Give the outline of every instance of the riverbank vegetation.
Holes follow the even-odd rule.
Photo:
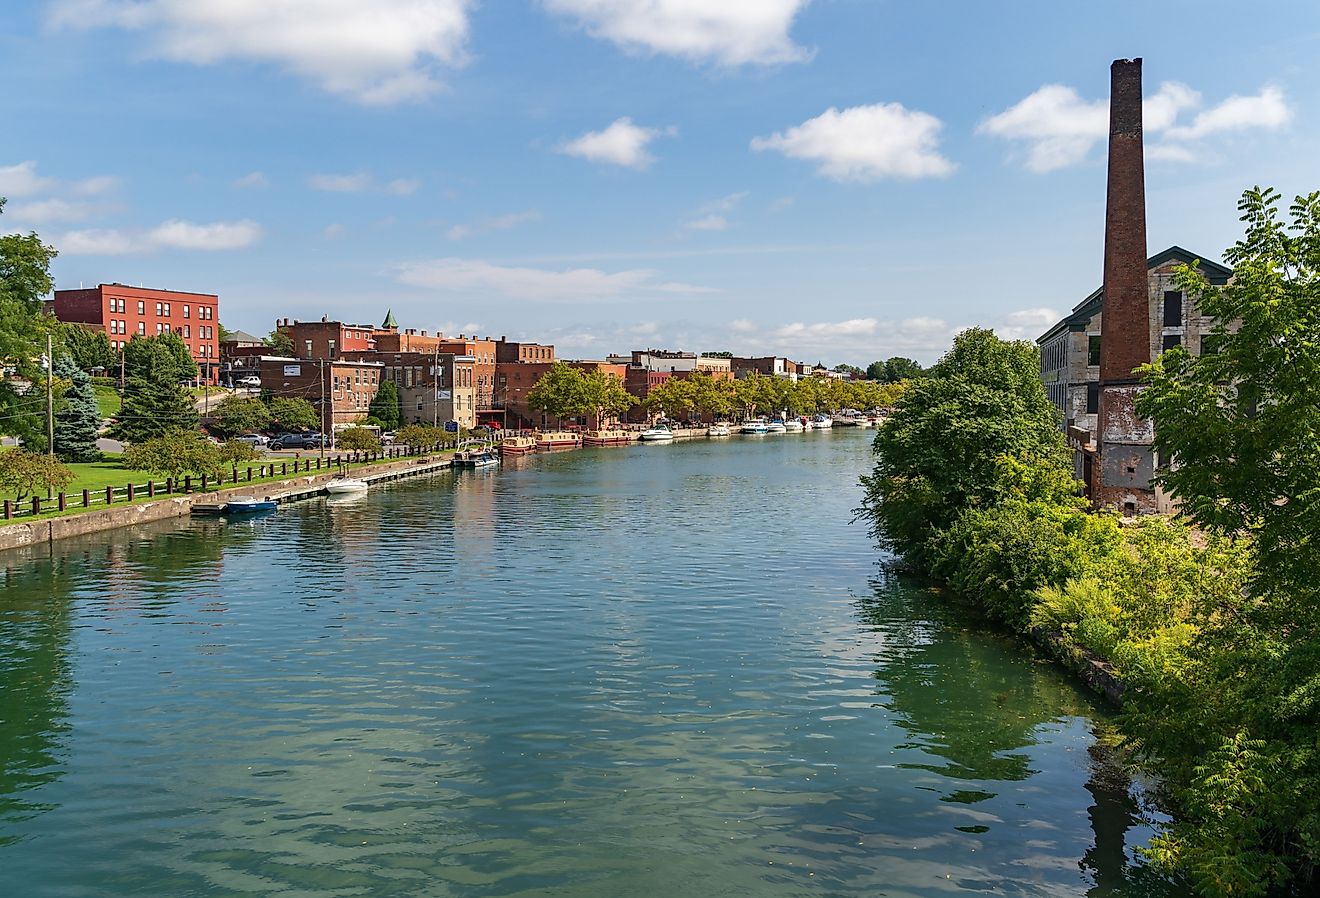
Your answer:
[[[866,478],[862,513],[881,544],[980,603],[990,614],[1019,631],[1052,633],[1106,660],[1126,686],[1119,724],[1132,758],[1159,777],[1172,820],[1145,852],[1152,862],[1212,897],[1312,892],[1320,856],[1320,545],[1320,262],[1320,196],[1298,197],[1288,225],[1278,220],[1278,194],[1260,189],[1246,192],[1239,206],[1247,226],[1245,237],[1225,254],[1236,275],[1226,287],[1213,287],[1191,267],[1180,272],[1181,285],[1207,315],[1239,326],[1216,329],[1218,351],[1195,358],[1175,347],[1146,368],[1138,410],[1155,422],[1157,451],[1170,462],[1157,479],[1183,509],[1178,517],[1129,520],[1091,509],[1080,496],[1056,413],[1040,385],[1037,349],[1030,343],[1000,341],[986,330],[965,331],[925,378],[913,380],[875,441],[876,467]]]

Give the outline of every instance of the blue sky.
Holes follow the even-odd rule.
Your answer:
[[[379,321],[391,306],[404,326],[554,342],[565,357],[596,357],[646,346],[761,354],[860,364],[895,354],[933,361],[958,329],[975,324],[1033,338],[1100,283],[1108,65],[1114,57],[1144,57],[1150,251],[1177,243],[1216,260],[1239,232],[1234,202],[1243,188],[1259,182],[1292,194],[1320,189],[1320,4],[1276,2],[1265,15],[1242,3],[882,2],[878,0],[275,0],[17,0],[0,6],[0,194],[10,197],[0,228],[37,231],[62,252],[53,267],[59,287],[114,281],[220,294],[223,324],[264,335],[279,316]]]

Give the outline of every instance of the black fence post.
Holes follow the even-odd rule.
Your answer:
[[[82,504],[84,508],[89,507],[90,505],[90,489],[83,489],[82,494]]]
[[[127,484],[126,495],[129,502],[134,501],[135,495],[135,490],[134,486],[131,482]]]
[[[5,499],[3,505],[3,514],[5,519],[8,520],[12,519],[13,511],[11,500]]]
[[[109,505],[113,504],[114,498],[113,491],[113,487],[107,486],[105,489],[106,500],[106,504]]]
[[[40,509],[41,499],[37,496],[32,496],[32,514],[36,515],[40,513]]]
[[[185,475],[184,480],[183,491],[186,493],[192,493],[192,488],[191,475]]]
[[[155,485],[154,480],[149,480],[147,484],[148,497],[155,497]]]
[[[251,481],[253,476],[253,472],[251,466],[248,466],[246,472],[246,477],[247,481]]]
[[[62,512],[66,510],[66,496],[64,492],[60,492],[58,495],[58,510]]]
[[[203,472],[201,476],[201,491],[204,492],[208,489],[208,477],[207,473]]]

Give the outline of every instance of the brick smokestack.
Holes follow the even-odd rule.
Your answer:
[[[1150,352],[1142,109],[1142,59],[1116,60],[1111,64],[1111,90],[1107,197],[1103,279],[1104,295],[1100,368],[1100,384],[1134,382],[1133,368],[1151,361]]]

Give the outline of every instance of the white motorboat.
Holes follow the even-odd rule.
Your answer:
[[[331,480],[326,485],[326,492],[331,496],[361,493],[367,491],[369,487],[368,483],[360,479],[344,477],[340,477]]]
[[[796,418],[788,418],[783,423],[786,432],[801,432],[805,429],[802,421]]]
[[[785,433],[787,429],[784,421],[780,419],[775,419],[766,424],[766,432],[769,434],[780,434]]]
[[[646,442],[665,442],[674,440],[674,436],[667,424],[658,424],[650,428],[641,432],[639,439]]]
[[[833,421],[829,416],[822,414],[817,414],[812,418],[813,429],[831,429],[833,425]]]
[[[717,422],[708,429],[707,434],[710,437],[727,437],[731,435],[731,429],[727,423]]]
[[[740,428],[740,433],[747,434],[763,435],[767,433],[767,422],[761,419],[746,421]]]
[[[492,449],[478,454],[472,457],[467,466],[476,469],[488,468],[500,465],[500,460],[499,454]]]

